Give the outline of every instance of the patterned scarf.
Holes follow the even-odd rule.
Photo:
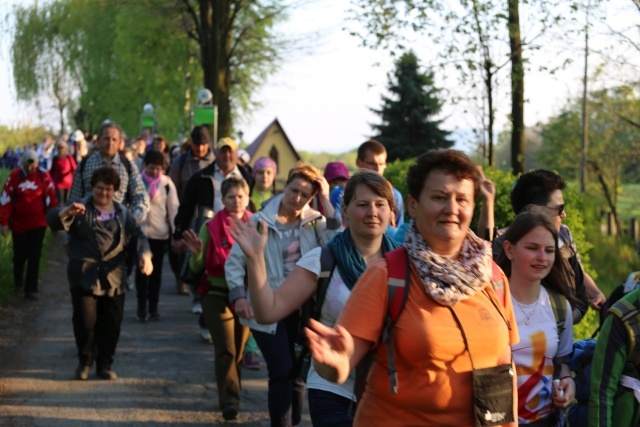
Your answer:
[[[145,170],[144,172],[143,170],[142,174],[143,181],[145,185],[149,192],[149,198],[152,199],[155,195],[159,187],[160,179],[161,181],[162,174],[158,175],[158,177],[157,178],[153,178],[147,175]]]
[[[478,291],[482,291],[491,280],[492,264],[492,254],[490,244],[479,238],[470,230],[464,240],[457,259],[443,257],[433,252],[418,231],[416,226],[413,222],[406,233],[404,245],[418,275],[428,294],[438,303],[442,305],[451,306],[472,296]]]

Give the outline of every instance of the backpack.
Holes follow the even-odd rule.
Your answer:
[[[567,360],[568,367],[575,373],[574,380],[576,384],[576,398],[577,402],[570,407],[568,413],[568,418],[570,425],[580,426],[588,424],[588,407],[589,403],[592,361],[597,341],[594,337],[575,342],[573,346],[573,352]],[[615,302],[609,306],[608,311],[601,315],[601,322],[605,319],[606,315],[614,315],[620,319],[628,333],[628,348],[627,361],[625,370],[631,372],[640,364],[640,311],[632,302],[620,298],[625,295],[626,286],[633,276],[635,282],[640,276],[636,271],[630,275],[626,282],[614,290],[606,304],[610,303],[612,299],[617,298]],[[599,332],[599,327],[594,336]],[[606,309],[602,307],[601,311]]]

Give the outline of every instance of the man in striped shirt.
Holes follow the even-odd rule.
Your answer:
[[[100,128],[98,134],[98,151],[84,159],[75,172],[68,203],[79,202],[85,197],[90,194],[92,190],[90,181],[93,171],[103,166],[111,166],[118,172],[121,182],[120,186],[113,196],[113,200],[126,206],[139,224],[146,216],[150,207],[149,199],[139,171],[135,164],[122,157],[118,153],[120,145],[123,140],[123,133],[120,127],[114,122],[106,122]]]

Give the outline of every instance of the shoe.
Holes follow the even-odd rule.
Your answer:
[[[152,314],[151,312],[148,318],[148,319],[152,321],[157,321],[161,320],[162,317],[161,316],[158,312],[153,312]]]
[[[146,312],[138,311],[136,318],[137,321],[142,323],[146,322],[149,318],[149,317]]]
[[[191,309],[192,314],[202,314],[202,307],[200,302],[195,302],[192,307],[192,311]]]
[[[238,410],[236,406],[232,405],[228,405],[222,410],[223,418],[227,421],[234,420],[236,419],[238,414]]]
[[[176,284],[176,288],[178,296],[179,295],[185,296],[189,296],[192,294],[191,293],[187,284],[183,282],[181,282]]]
[[[88,380],[90,372],[90,366],[84,365],[79,365],[75,373],[75,379],[84,381]]]
[[[117,379],[117,375],[116,372],[110,369],[101,369],[97,370],[96,375],[100,378],[104,380],[113,380]]]
[[[24,295],[26,299],[34,301],[39,299],[37,293],[31,292],[28,293]]]
[[[208,329],[206,328],[201,328],[200,331],[200,336],[203,342],[208,343],[212,343],[212,338],[210,333]]]
[[[245,369],[254,370],[260,370],[261,366],[261,364],[257,353],[255,352],[249,352],[251,353],[246,353],[244,356],[243,362],[243,366]]]

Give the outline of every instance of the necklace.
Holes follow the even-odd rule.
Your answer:
[[[532,317],[535,312],[539,302],[539,292],[538,295],[531,311],[528,315],[518,300],[514,297],[513,298],[516,303],[524,315],[525,317],[525,325],[529,326],[530,322],[530,318]]]

